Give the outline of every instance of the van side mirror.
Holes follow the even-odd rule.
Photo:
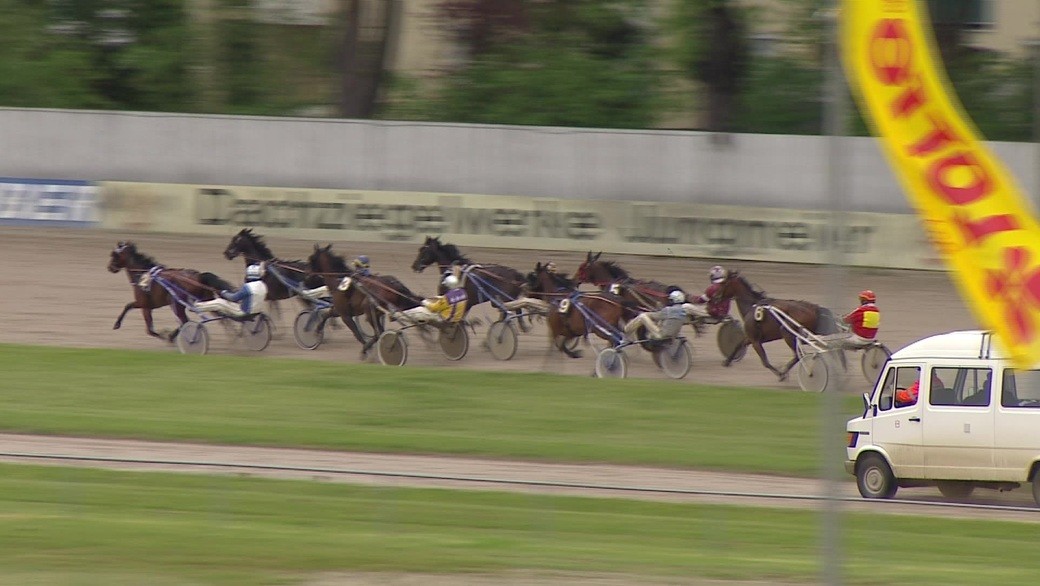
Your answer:
[[[870,407],[870,401],[869,394],[863,393],[861,397],[862,399],[864,411],[864,416],[869,411]]]

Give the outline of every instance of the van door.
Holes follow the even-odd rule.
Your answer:
[[[915,395],[912,401],[908,399],[907,392],[915,382],[919,381],[922,366],[902,363],[898,367],[890,364],[884,374],[884,381],[875,399],[876,413],[873,418],[872,431],[872,443],[883,449],[890,457],[894,474],[901,478],[923,478],[924,462],[922,446],[921,402]]]
[[[926,411],[923,416],[925,477],[932,479],[993,480],[994,414],[992,385],[993,369],[988,367],[936,367],[931,369]]]

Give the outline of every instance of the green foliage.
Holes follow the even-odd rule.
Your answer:
[[[635,25],[632,18],[644,4],[643,0],[609,3],[584,1],[578,2],[549,2],[529,9],[529,27],[507,36],[509,43],[498,41],[471,60],[460,70],[446,79],[435,95],[417,98],[427,103],[417,108],[406,92],[398,92],[395,106],[387,111],[388,115],[457,122],[620,128],[644,128],[652,126],[659,103],[660,76],[653,65],[653,51],[646,34]]]
[[[1018,141],[1027,142],[1039,138],[1033,136],[1033,93],[1032,64],[1025,60],[1019,61],[993,54],[977,53],[959,59],[949,68],[948,73],[958,98],[964,106],[967,113],[984,137],[991,140]]]

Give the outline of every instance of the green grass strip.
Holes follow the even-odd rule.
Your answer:
[[[810,475],[819,474],[819,394],[701,386],[688,381],[610,380],[544,374],[502,373],[448,369],[396,368],[262,357],[184,356],[175,353],[98,349],[66,349],[0,345],[1,400],[0,431],[174,440],[237,444],[294,446],[378,452],[433,453],[559,461],[589,461]],[[847,416],[855,415],[859,402],[850,396],[845,402]]]
[[[372,488],[348,485],[160,473],[137,473],[0,464],[0,584],[291,584],[329,572],[490,573],[521,571],[544,573],[591,573],[638,577],[693,577],[803,583],[819,578],[819,519],[811,512],[802,511],[425,489]],[[853,584],[1036,584],[1035,524],[856,515],[845,518],[845,573]]]

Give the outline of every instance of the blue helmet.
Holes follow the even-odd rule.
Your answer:
[[[360,255],[354,259],[353,264],[355,268],[361,269],[370,267],[370,261],[367,255]]]

